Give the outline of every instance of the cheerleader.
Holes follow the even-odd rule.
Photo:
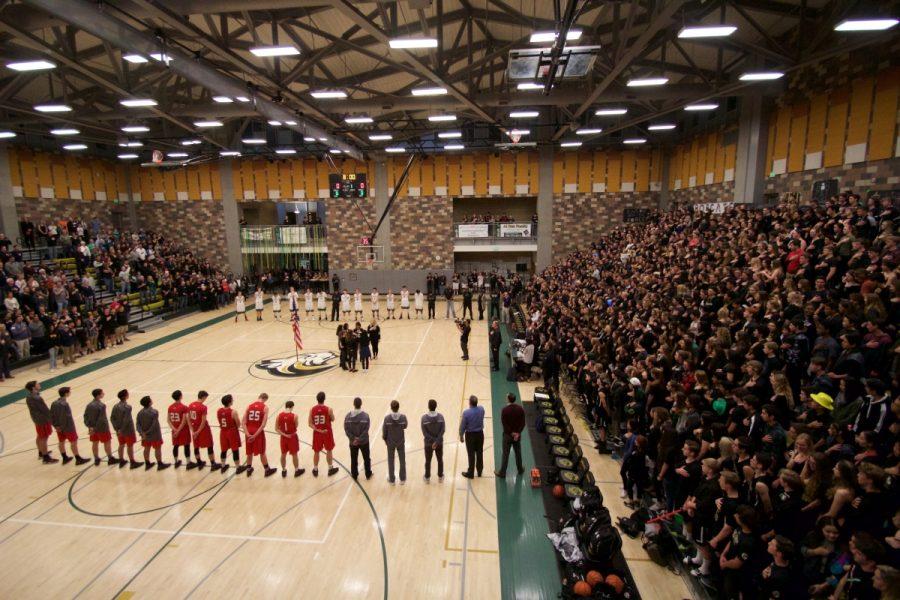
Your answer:
[[[245,321],[248,321],[246,314],[245,298],[242,293],[239,290],[235,298],[235,309],[236,311],[235,322],[237,322],[240,315],[243,315]]]
[[[387,319],[394,319],[395,301],[395,297],[391,289],[389,289],[386,296],[386,301]]]
[[[423,312],[424,296],[421,291],[417,289],[415,293],[414,299],[415,305],[415,311],[418,319],[423,318]]]
[[[273,315],[276,321],[280,321],[281,305],[281,295],[277,290],[272,297],[272,303]]]
[[[262,321],[262,314],[264,306],[264,295],[260,288],[257,289],[254,295],[255,299],[256,321]]]
[[[401,312],[400,321],[403,317],[403,311],[407,312],[406,313],[406,318],[410,320],[409,308],[410,310],[409,292],[405,285],[403,286],[401,292]]]
[[[355,318],[358,320],[362,318],[363,310],[363,298],[361,293],[359,289],[357,288],[354,293],[353,299],[354,301],[354,308]]]
[[[350,306],[350,295],[345,289],[341,295],[341,311],[344,319],[349,320]]]
[[[373,288],[372,292],[370,293],[370,297],[372,317],[374,319],[380,318],[379,309],[379,293],[377,288]]]
[[[326,293],[320,290],[318,293],[317,302],[317,306],[319,318],[319,321],[322,321],[326,316]]]
[[[304,295],[305,303],[305,308],[307,319],[308,321],[313,311],[313,293],[308,287]]]
[[[292,285],[288,294],[289,309],[292,318],[296,316],[298,312],[299,308],[299,296],[294,287]]]

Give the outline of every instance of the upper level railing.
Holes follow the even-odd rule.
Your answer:
[[[489,223],[454,223],[453,228],[454,239],[477,242],[479,240],[492,239],[496,241],[511,241],[525,239],[532,241],[537,237],[537,222],[510,222],[498,223],[493,222]]]
[[[272,226],[241,226],[241,244],[243,252],[288,252],[309,251],[326,246],[326,225],[274,225]]]

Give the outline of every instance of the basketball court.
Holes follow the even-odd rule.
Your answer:
[[[302,322],[305,354],[318,356],[320,365],[289,376],[271,374],[276,368],[260,368],[264,360],[295,359],[290,324],[274,321],[267,306],[264,322],[233,322],[227,310],[222,321],[192,330],[218,313],[195,314],[147,334],[134,334],[125,352],[140,350],[112,364],[104,364],[113,350],[83,358],[44,385],[43,397],[51,403],[62,380],[72,388],[71,404],[79,430],[81,455],[91,455],[81,417],[92,388],[103,387],[108,407],[121,387],[130,390],[132,404],[147,393],[163,415],[173,389],[181,389],[188,401],[202,388],[212,394],[208,406],[215,411],[223,394],[231,393],[239,413],[261,392],[269,393],[268,458],[275,465],[280,455],[273,420],[288,399],[293,399],[301,416],[301,464],[308,472],[300,478],[263,477],[259,468],[252,477],[183,470],[152,471],[38,464],[32,427],[23,399],[0,409],[3,450],[0,460],[0,579],[5,597],[109,598],[114,597],[198,598],[237,594],[264,597],[300,593],[313,598],[497,598],[500,594],[495,486],[490,425],[486,426],[485,475],[470,482],[458,475],[465,467],[465,451],[455,436],[462,407],[470,394],[478,395],[490,415],[490,384],[485,327],[472,331],[470,362],[461,361],[456,328],[451,320],[385,321],[379,358],[367,374],[341,371],[336,357],[326,358],[336,347],[335,326],[329,322]],[[307,412],[323,389],[335,414],[337,476],[312,478]],[[341,422],[358,394],[372,419],[371,442],[374,478],[354,482],[349,475],[349,451]],[[411,424],[406,434],[408,484],[392,486],[387,482],[386,452],[379,427],[392,399],[398,399]],[[447,421],[444,483],[422,481],[424,459],[419,422],[429,398],[435,398]],[[45,365],[19,372],[3,384],[2,392],[18,394],[28,379],[49,380]],[[168,435],[163,454],[171,459]]]

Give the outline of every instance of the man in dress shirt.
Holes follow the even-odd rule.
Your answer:
[[[474,477],[473,471],[477,471],[478,478],[482,476],[483,466],[484,424],[484,408],[478,405],[478,398],[472,394],[469,399],[469,407],[463,412],[459,430],[460,441],[465,442],[468,460],[468,469],[462,472],[462,476],[470,479]]]

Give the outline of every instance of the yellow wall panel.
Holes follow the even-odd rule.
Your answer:
[[[577,185],[578,181],[578,151],[569,151],[564,154],[564,173],[563,177],[564,181],[564,190],[566,185],[575,184]]]
[[[38,179],[38,184],[40,188],[48,188],[53,187],[53,178],[49,155],[44,152],[37,152],[35,157]]]
[[[174,171],[175,179],[175,190],[176,194],[174,199],[178,199],[178,192],[188,192],[188,188],[187,179],[186,169],[181,168]]]
[[[564,167],[563,157],[555,153],[553,163],[553,194],[559,194],[563,193]]]
[[[423,196],[433,196],[435,193],[435,166],[433,157],[427,157],[421,161],[421,192]]]
[[[486,195],[488,192],[488,163],[481,156],[478,160],[474,161],[475,173],[475,195]]]
[[[82,191],[82,198],[86,200],[96,200],[93,172],[89,159],[78,159],[78,160]]]
[[[402,193],[407,194],[410,187],[421,188],[421,170],[422,160],[415,160],[410,167],[407,179],[407,185],[402,188]],[[400,165],[399,162],[396,166],[397,170],[397,178],[402,174],[402,170],[405,165]]]
[[[278,174],[280,198],[293,198],[293,192],[294,188],[292,176],[292,164],[299,162],[295,160],[284,160],[278,162]]]
[[[475,176],[474,157],[471,155],[463,155],[460,160],[460,184],[462,187],[475,185]]]
[[[808,104],[796,105],[791,120],[791,126],[788,159],[787,166],[788,172],[795,172],[803,170],[805,159],[806,135],[808,112]]]
[[[205,165],[190,166],[186,171],[188,198],[195,201],[201,199],[200,188],[200,167]]]
[[[681,180],[682,158],[682,146],[678,145],[670,155],[664,158],[670,160],[669,171],[669,189],[675,189],[675,184],[676,180]]]
[[[714,182],[719,183],[723,182],[724,178],[726,148],[721,144],[717,144],[716,153],[714,161]]]
[[[593,154],[593,183],[599,183],[606,184],[607,180],[606,172],[607,168],[607,158],[606,153],[599,151],[595,151]]]
[[[736,167],[736,144],[731,144],[725,148],[725,170],[730,169],[734,170]]]
[[[792,112],[791,107],[785,106],[779,108],[776,119],[775,143],[773,160],[787,159],[789,142],[791,114]]]
[[[828,110],[828,98],[827,94],[821,94],[811,98],[807,125],[805,153],[813,153],[823,151],[824,147],[826,118]]]
[[[316,169],[317,195],[319,190],[324,191],[326,197],[328,197],[329,183],[329,175],[330,171],[329,166],[325,161],[316,161]]]
[[[516,167],[516,157],[508,153],[501,154],[501,176],[502,180],[501,187],[503,195],[515,195]]]
[[[308,198],[310,193],[308,192],[305,183],[303,159],[297,159],[290,162],[292,189],[292,196],[294,189],[299,190],[303,190]]]
[[[51,165],[53,177],[53,183],[56,197],[65,199],[70,198],[69,187],[65,162],[64,158],[60,156],[52,156]]]
[[[109,201],[117,200],[118,196],[118,192],[117,169],[110,163],[106,162],[105,165],[106,193],[108,202]]]
[[[765,170],[766,174],[771,173],[774,157],[775,124],[776,119],[774,115],[770,115],[766,151],[766,163]]]
[[[830,95],[825,137],[825,147],[823,159],[823,166],[828,167],[843,165],[846,134],[846,130],[849,99],[849,95],[845,88],[837,90]]]
[[[19,150],[15,147],[8,147],[8,158],[10,166],[11,184],[15,187],[22,187],[22,180],[20,159]]]
[[[487,183],[488,187],[493,186],[501,186],[501,164],[499,156],[492,153],[488,155],[487,159],[488,161],[488,168]],[[483,160],[484,156],[479,157]]]
[[[220,200],[223,198],[221,184],[221,172],[217,163],[213,163],[210,167],[209,172],[209,180],[211,187],[212,195],[213,199]],[[201,179],[201,188],[203,183]]]
[[[458,196],[461,192],[461,177],[460,158],[457,156],[451,156],[446,159],[447,182],[448,192],[451,196]]]
[[[649,191],[650,171],[650,152],[642,152],[637,156],[636,163],[636,168],[635,191],[640,192]]]
[[[589,152],[578,152],[578,159],[579,163],[578,168],[578,192],[583,193],[588,193],[592,192],[593,174],[593,155]]]
[[[440,155],[435,157],[434,158],[434,187],[448,187],[447,158],[444,156]]]
[[[529,156],[528,180],[529,188],[529,194],[536,195],[539,190],[540,184],[539,161],[537,153],[531,153]]]
[[[529,154],[524,152],[520,152],[516,154],[515,184],[518,185],[528,185],[530,181],[529,174]]]
[[[631,150],[627,150],[622,153],[622,165],[621,169],[622,173],[621,178],[621,183],[635,183],[635,171],[636,151]]]
[[[316,167],[316,161],[313,159],[306,159],[303,161],[304,177],[304,185],[305,195],[307,199],[314,199],[318,197],[318,189]]]
[[[175,173],[172,171],[166,171],[163,173],[164,191],[166,201],[172,201],[177,199],[177,194]]]
[[[268,185],[266,171],[266,162],[262,160],[252,160],[251,165],[252,183],[255,194],[255,199],[258,201],[263,200],[268,198]]]
[[[142,202],[152,201],[154,199],[153,190],[152,173],[156,172],[149,169],[143,169],[139,171],[140,191]]]
[[[607,192],[619,192],[621,188],[621,177],[622,157],[616,152],[610,152],[607,162]]]
[[[855,79],[852,83],[852,87],[846,145],[849,146],[867,142],[868,138],[872,101],[875,80],[873,76]]]
[[[699,171],[699,167],[698,163],[699,159],[699,151],[700,143],[699,139],[696,138],[691,142],[688,172],[688,178],[684,183],[685,187],[689,185],[688,181],[693,177],[695,178],[695,183],[700,180],[698,175]]]
[[[161,170],[157,169],[153,169],[151,172],[151,178],[152,192],[148,200],[154,200],[156,194],[163,194],[164,197],[165,190],[163,174]]]
[[[662,152],[660,148],[655,148],[650,156],[650,167],[649,182],[661,182],[661,168]]]
[[[31,150],[27,148],[22,148],[19,152],[21,171],[21,177],[24,197],[31,198],[35,198],[39,197],[38,181],[36,171],[33,154]]]
[[[900,86],[900,68],[894,68],[883,71],[877,78],[871,129],[867,160],[878,160],[891,157],[894,151],[897,110],[898,90]]]
[[[703,182],[705,183],[706,173],[713,172],[715,171],[715,158],[717,150],[721,141],[716,132],[714,132],[710,134],[709,133],[706,150],[707,150],[705,163],[704,176]]]
[[[272,196],[270,192],[276,190],[280,191],[279,171],[277,162],[265,161],[265,194],[264,199],[270,199]]]
[[[244,199],[244,191],[251,191],[255,192],[253,161],[249,159],[242,159],[240,168],[241,178],[241,193],[239,197],[240,199]]]

